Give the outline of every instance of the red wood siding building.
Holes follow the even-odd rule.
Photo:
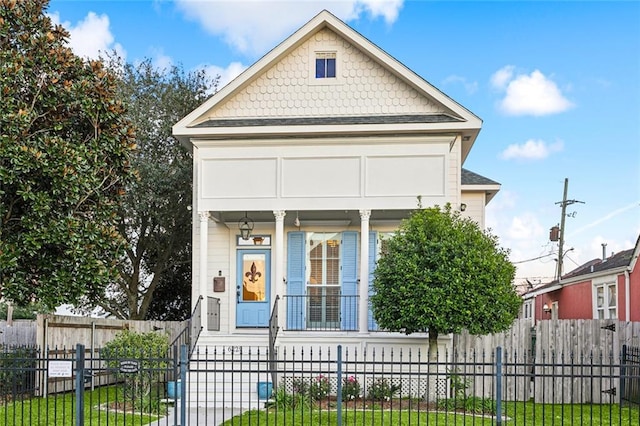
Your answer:
[[[533,289],[524,294],[523,316],[535,322],[547,319],[617,319],[625,321],[640,321],[640,268],[637,263],[640,247],[640,237],[634,248],[613,254],[607,258],[591,260],[556,280]]]

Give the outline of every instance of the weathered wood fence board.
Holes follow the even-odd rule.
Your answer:
[[[86,358],[99,359],[99,350],[122,330],[129,330],[139,332],[151,332],[166,333],[171,343],[187,325],[187,321],[145,321],[53,315],[37,315],[37,331],[35,340],[33,344],[48,351],[47,355],[52,358],[67,359],[72,358],[77,344],[85,345]],[[76,382],[72,379],[55,379],[39,377],[37,382],[42,384],[42,393],[47,394],[58,389],[73,390]],[[99,375],[91,378],[87,386],[97,386],[112,383],[115,379],[110,375]],[[97,370],[101,366],[91,365],[87,360],[86,370]]]
[[[640,346],[640,322],[627,322],[615,320],[542,320],[534,327],[530,320],[516,320],[510,330],[498,334],[483,336],[473,336],[464,332],[453,337],[454,358],[456,353],[471,355],[492,365],[467,366],[459,372],[470,382],[469,393],[477,396],[490,397],[495,393],[492,383],[495,348],[499,346],[503,348],[504,394],[507,398],[524,401],[534,397],[536,402],[561,403],[569,399],[586,403],[608,403],[612,401],[613,393],[601,393],[601,389],[620,389],[619,379],[622,345]],[[528,371],[524,364],[532,364],[535,358],[535,371]],[[582,380],[580,376],[590,376],[590,380]]]
[[[4,320],[0,322],[0,346],[35,346],[36,342],[36,322],[31,320],[13,320],[11,324],[9,324]]]

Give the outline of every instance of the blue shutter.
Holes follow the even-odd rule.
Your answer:
[[[376,264],[377,252],[377,232],[371,231],[369,234],[369,256],[368,260],[369,276],[369,296],[373,295],[373,286],[374,272]],[[371,302],[369,300],[368,319],[368,327],[369,331],[376,331],[379,329],[377,324],[374,319],[371,306]]]
[[[288,232],[287,260],[287,329],[300,330],[305,328],[305,247],[305,232]]]
[[[357,280],[358,273],[357,269],[358,261],[358,246],[359,232],[348,231],[342,233],[341,258],[341,330],[358,330],[358,278]]]

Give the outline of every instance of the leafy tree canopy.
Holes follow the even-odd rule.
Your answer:
[[[129,157],[135,146],[132,124],[123,116],[124,106],[117,97],[115,77],[98,61],[85,61],[74,55],[67,45],[68,33],[60,26],[54,26],[44,12],[48,1],[0,0],[0,180],[0,296],[22,306],[36,301],[49,309],[64,303],[75,303],[82,297],[93,299],[104,292],[105,285],[115,276],[115,263],[123,241],[116,229],[118,203],[133,175],[130,169]]]
[[[430,342],[437,340],[438,334],[457,333],[464,329],[473,334],[487,334],[506,330],[517,316],[521,301],[512,284],[516,268],[508,261],[508,252],[499,247],[496,237],[480,229],[477,223],[470,219],[462,217],[448,205],[443,209],[436,207],[416,210],[401,225],[396,234],[384,242],[382,255],[377,264],[373,285],[375,293],[371,298],[375,319],[382,328],[407,334],[428,331]]]
[[[35,320],[38,314],[43,313],[52,313],[52,311],[45,309],[42,305],[38,304],[31,304],[27,306],[13,306],[11,318],[15,320],[22,319]],[[8,320],[9,313],[10,309],[8,304],[5,302],[0,302],[0,320]]]
[[[172,136],[172,125],[205,101],[218,82],[209,80],[203,71],[185,72],[179,65],[158,70],[149,59],[136,64],[127,64],[113,53],[104,60],[118,78],[118,92],[127,105],[126,116],[135,126],[138,149],[132,158],[132,166],[140,177],[127,185],[119,215],[118,232],[126,242],[125,251],[118,264],[119,273],[97,305],[110,315],[125,319],[150,319],[179,320],[188,317],[190,310],[191,272],[191,237],[192,163],[191,153]],[[85,308],[92,307],[90,302]]]

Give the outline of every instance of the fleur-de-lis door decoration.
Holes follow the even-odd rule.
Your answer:
[[[250,267],[250,271],[245,273],[245,275],[251,283],[256,283],[261,276],[262,276],[261,272],[257,271],[257,268],[254,261]]]

